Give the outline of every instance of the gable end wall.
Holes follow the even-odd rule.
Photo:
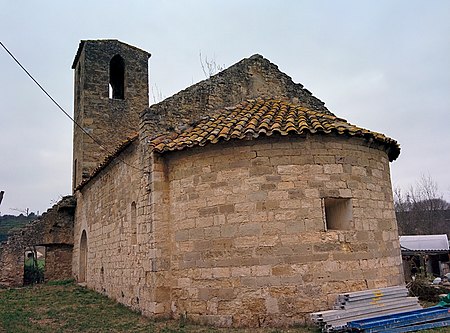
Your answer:
[[[277,98],[307,107],[312,110],[319,111],[325,113],[330,113],[322,101],[315,97],[300,84],[294,83],[290,77],[284,73],[280,72],[276,65],[259,55],[255,55],[243,60],[221,72],[184,90],[160,102],[149,107],[141,116],[141,134],[145,138],[151,138],[185,128],[192,125],[203,117],[211,114],[221,108],[235,105],[247,99],[264,98]]]

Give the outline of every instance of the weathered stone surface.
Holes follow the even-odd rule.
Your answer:
[[[182,130],[214,111],[254,97],[277,97],[308,107],[318,112],[329,113],[322,103],[260,55],[242,61],[210,79],[199,83],[147,109],[142,115],[138,139],[125,148],[76,193],[77,203],[74,232],[73,273],[78,280],[83,278],[88,286],[150,316],[178,317],[185,316],[197,321],[223,326],[279,326],[303,323],[307,313],[325,308],[332,302],[330,296],[340,292],[395,285],[403,282],[396,223],[393,211],[388,155],[385,149],[362,138],[323,133],[252,138],[222,142],[194,148],[160,154],[149,150],[148,140],[160,134]],[[325,198],[348,200],[352,214],[342,229],[338,223],[332,230],[327,226]],[[83,235],[88,239],[84,246]]]
[[[356,183],[345,176],[342,161],[349,155],[379,163],[371,163],[384,173],[389,172],[385,152],[375,149],[367,150],[363,140],[329,136],[316,141],[317,136],[313,135],[299,141],[295,138],[277,138],[256,140],[249,143],[227,143],[226,149],[218,145],[167,155],[166,160],[169,188],[170,225],[177,235],[177,228],[186,232],[187,238],[196,240],[203,236],[210,246],[227,238],[230,226],[236,225],[231,248],[221,252],[219,257],[228,256],[231,275],[240,281],[234,288],[235,306],[227,312],[217,312],[233,316],[233,325],[258,325],[252,318],[264,318],[281,307],[272,304],[291,304],[277,313],[286,322],[302,321],[304,313],[315,311],[328,302],[326,294],[365,288],[369,285],[385,285],[398,284],[402,282],[398,250],[384,251],[392,243],[397,243],[396,237],[389,239],[377,230],[390,230],[394,235],[397,229],[395,219],[373,218],[392,192],[388,175],[381,178],[373,176]],[[324,169],[307,164],[278,164],[277,181],[273,187],[266,186],[266,178],[260,178],[260,173],[251,173],[251,168],[260,167],[270,160],[259,160],[248,165],[246,170],[239,166],[239,173],[249,175],[235,183],[231,178],[228,183],[229,195],[222,197],[215,186],[198,188],[195,200],[180,196],[184,188],[194,186],[196,177],[205,174],[203,170],[184,172],[197,160],[210,164],[213,170],[215,156],[225,157],[217,174],[217,178],[234,173],[235,163],[241,157],[236,153],[244,144],[259,156],[259,152],[282,149],[285,154],[294,156],[299,152],[291,147],[294,141],[298,148],[302,143],[306,148],[320,141],[321,149],[308,149],[314,161],[321,161],[322,153],[329,157],[328,145],[333,148],[339,143],[348,148],[335,151],[341,157],[336,178],[332,181],[327,178],[320,180]],[[330,187],[337,189],[336,196],[353,198],[360,210],[353,209],[352,229],[325,231],[320,202],[323,193],[319,189]],[[222,232],[207,237],[201,233],[202,225],[193,224],[186,230],[182,217],[194,210],[213,211],[224,205],[235,208],[224,213],[225,223],[219,226]],[[295,289],[290,291],[289,296],[293,301],[302,298],[302,304],[296,305],[278,297],[264,298],[264,304],[271,304],[270,309],[259,307],[245,308],[239,304],[247,302],[245,296],[248,291],[256,292],[267,286],[290,287],[294,285]],[[180,277],[191,277],[189,289],[205,291],[203,279],[192,278],[183,261],[192,250],[182,251],[175,238],[171,238],[177,255],[172,255],[172,266],[182,268],[172,273]],[[196,253],[196,263],[202,263],[200,270],[216,269],[219,258],[218,251],[212,259],[210,253],[205,249]],[[265,202],[268,197],[274,197],[263,219],[256,217],[257,205],[246,205],[244,210],[238,209],[247,201]],[[301,189],[285,188],[285,178],[306,180],[309,187],[302,184]],[[207,283],[209,287],[223,287],[221,279],[229,276],[225,274]],[[372,227],[365,228],[366,215],[373,217]],[[333,158],[324,162],[333,171],[335,166],[328,163],[337,159]],[[262,261],[266,262],[273,258],[272,265],[257,265]],[[189,311],[184,305],[177,306],[177,311]],[[209,201],[208,197],[221,197],[218,202]],[[367,173],[373,174],[371,166],[365,166]],[[372,187],[369,193],[357,189]],[[204,207],[199,208],[195,202],[204,202]],[[279,224],[276,229],[271,226],[276,220]],[[177,292],[171,302],[177,304]],[[299,193],[309,193],[299,200]],[[281,246],[284,239],[288,242],[289,246]],[[371,265],[361,265],[371,259]],[[278,198],[280,204],[272,204]],[[240,211],[238,220],[235,211]],[[276,184],[283,184],[280,189]],[[254,193],[254,188],[261,189]],[[252,300],[252,305],[259,302]],[[301,297],[305,294],[311,297]],[[248,313],[248,318],[242,313]]]
[[[315,159],[302,160],[305,164],[289,164],[289,171],[281,164],[273,187],[262,188],[267,178],[251,174],[252,162],[244,168],[234,163],[242,157],[235,152],[247,147],[255,152],[280,149],[292,155],[301,151],[292,149],[292,142],[301,147],[300,142],[295,137],[263,139],[247,142],[227,143],[227,150],[221,144],[165,155],[152,155],[150,177],[129,167],[140,160],[139,143],[134,143],[119,156],[128,163],[112,163],[78,193],[77,224],[75,230],[74,273],[78,272],[79,238],[82,230],[86,230],[89,240],[87,285],[149,315],[179,316],[186,312],[199,320],[217,318],[236,326],[291,324],[303,321],[306,313],[324,308],[329,301],[327,294],[376,286],[386,286],[402,283],[395,218],[388,219],[376,213],[380,206],[393,207],[385,203],[391,192],[389,177],[384,180],[371,176],[358,183],[342,174],[334,180],[337,193],[353,199],[353,217],[351,230],[325,230],[320,201],[323,194],[320,189],[330,186],[331,180],[319,178],[324,169],[308,164]],[[319,139],[323,147],[319,150],[310,149],[308,153],[315,157],[327,152],[323,148],[340,142],[353,149],[339,151],[339,156],[356,155],[371,161],[386,173],[389,169],[385,153],[377,149],[367,150],[363,140],[331,136]],[[236,168],[248,177],[233,180],[232,176],[218,188],[215,177],[207,177],[208,170],[213,171],[217,155],[223,157],[220,171],[214,171],[219,179],[233,174]],[[132,244],[131,201],[136,203],[138,212],[149,212],[137,215],[137,245]],[[260,293],[267,287],[285,289],[287,294],[275,293],[247,298],[248,294]],[[286,179],[300,179],[304,181],[297,192],[285,187]],[[312,146],[318,137],[314,135],[302,139],[304,146]],[[266,203],[266,197],[274,197],[261,213],[259,203]],[[191,169],[195,161],[201,161],[207,168]],[[196,188],[196,196],[184,196],[190,188]],[[301,192],[309,195],[300,198],[288,194]],[[154,178],[160,178],[158,188],[152,187]],[[219,306],[225,301],[234,306],[227,308]],[[366,227],[366,217],[371,217],[371,227]],[[372,187],[368,194],[358,189]],[[254,189],[264,194],[255,198]],[[196,181],[203,176],[202,186]],[[139,189],[149,187],[150,193]],[[154,310],[149,312],[150,303]]]
[[[211,113],[222,107],[233,106],[247,99],[262,97],[270,97],[284,99],[324,113],[330,113],[323,103],[300,84],[294,83],[290,77],[279,71],[278,67],[260,55],[254,55],[251,57],[243,60],[206,80],[200,82],[148,108],[143,115],[141,125],[145,132],[145,137],[154,137],[160,134],[167,133],[184,128],[196,122],[203,116]],[[262,169],[254,168],[252,172],[263,172]],[[270,169],[272,165],[266,165],[265,168]]]
[[[81,42],[73,64],[75,88],[74,95],[74,119],[82,128],[74,125],[73,160],[73,189],[89,177],[96,167],[122,143],[126,138],[137,133],[139,125],[139,115],[149,104],[148,93],[148,63],[149,53],[116,40],[86,40]],[[125,80],[124,99],[110,98],[109,94],[110,72],[110,62],[115,55],[121,56],[124,61]],[[89,133],[98,142],[95,142],[83,132],[83,130]]]
[[[72,259],[73,234],[75,199],[70,196],[64,198],[36,220],[30,224],[16,231],[8,238],[6,242],[0,243],[0,285],[8,287],[23,286],[24,264],[24,255],[25,251],[30,249],[34,246],[45,246],[45,266],[44,277],[45,281],[68,279],[72,277],[71,265]]]

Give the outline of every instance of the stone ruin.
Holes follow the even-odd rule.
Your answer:
[[[72,263],[73,233],[75,201],[74,197],[67,196],[62,199],[45,213],[33,222],[23,227],[12,232],[8,239],[0,244],[0,287],[18,287],[24,285],[24,266],[25,254],[36,247],[44,247],[45,262],[44,275],[44,281],[49,281],[67,279],[72,277],[71,267]]]

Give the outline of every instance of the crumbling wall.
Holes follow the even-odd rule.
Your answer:
[[[0,286],[7,287],[23,286],[24,262],[24,252],[28,249],[34,246],[46,246],[47,253],[44,277],[46,281],[63,279],[71,277],[71,264],[73,241],[73,219],[75,204],[75,199],[71,196],[66,196],[35,221],[16,231],[11,234],[6,241],[0,244]]]
[[[45,281],[51,281],[69,279],[72,277],[72,253],[73,245],[65,244],[52,244],[46,246],[46,254],[45,258],[46,262],[45,267],[45,273],[44,275]]]
[[[178,130],[182,130],[198,121],[204,116],[212,113],[221,108],[235,105],[247,99],[258,98],[278,98],[307,107],[311,110],[331,114],[322,101],[315,97],[299,83],[294,83],[289,76],[279,70],[277,66],[260,55],[254,55],[249,58],[244,59],[229,68],[174,95],[157,104],[150,106],[141,116],[142,136],[152,138],[161,134],[165,134]]]

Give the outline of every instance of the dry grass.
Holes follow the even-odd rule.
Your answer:
[[[301,327],[282,330],[268,328],[264,329],[224,329],[195,325],[174,320],[154,321],[141,316],[137,313],[101,295],[72,283],[56,285],[41,285],[16,289],[6,289],[0,290],[0,332],[17,333],[28,333],[32,332],[53,333],[58,332],[62,333],[89,332],[96,333],[109,332],[137,332],[188,333],[196,332],[205,333],[223,333],[227,332],[244,333],[254,332],[261,333],[310,333],[319,332],[312,328]]]
[[[242,333],[319,333],[316,328],[300,327],[285,329],[264,328],[258,329],[224,329],[195,325],[175,320],[153,321],[101,295],[72,283],[61,283],[57,285],[48,284],[16,289],[0,289],[0,333],[29,333],[33,332],[52,333],[71,333],[86,332],[99,333],[128,332],[191,333],[195,332],[204,333],[223,333],[227,332]],[[448,328],[420,331],[426,333],[449,332]]]

